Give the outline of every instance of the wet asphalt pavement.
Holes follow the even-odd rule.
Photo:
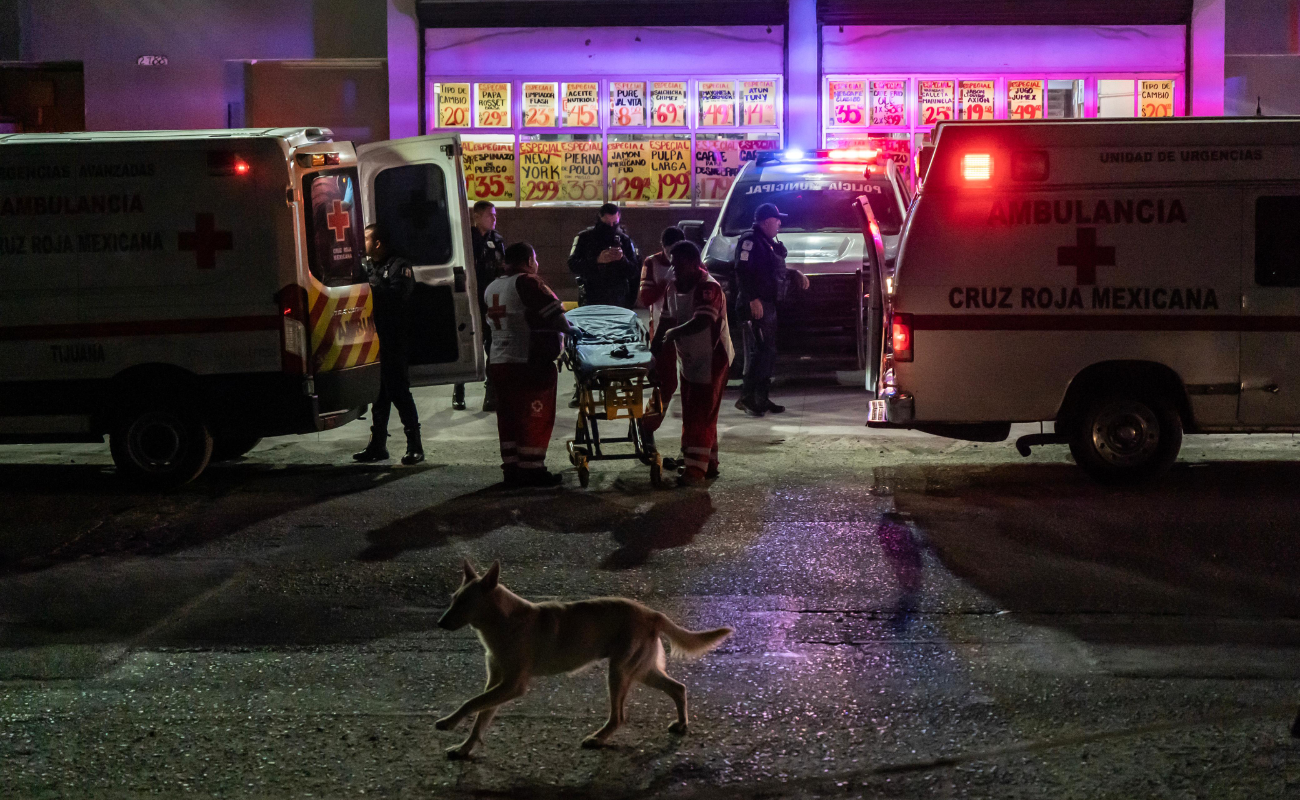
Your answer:
[[[243,460],[213,467],[196,484],[164,497],[122,492],[104,446],[0,447],[0,797],[806,797],[1300,797],[1300,743],[1286,732],[1300,699],[1300,440],[1290,436],[1189,437],[1177,468],[1150,488],[1114,490],[1091,485],[1058,445],[1021,460],[1010,444],[974,444],[865,429],[862,394],[834,387],[789,387],[787,415],[751,421],[723,403],[722,476],[708,491],[653,490],[646,469],[630,462],[595,463],[585,492],[570,469],[560,491],[499,489],[493,418],[449,409],[450,389],[417,391],[430,462],[416,468],[353,465],[348,456],[365,442],[365,422],[320,436],[268,439]],[[670,661],[668,672],[689,686],[693,720],[689,736],[671,736],[672,703],[643,686],[631,692],[628,723],[602,751],[579,750],[577,742],[604,722],[604,669],[535,681],[531,693],[502,710],[473,762],[449,762],[442,753],[465,735],[434,731],[433,722],[483,687],[483,651],[470,630],[449,633],[436,627],[465,556],[482,566],[500,558],[503,583],[529,599],[627,595],[693,628],[733,625],[737,635],[698,661]],[[562,408],[550,463],[560,466],[574,413]],[[661,447],[676,439],[675,419],[660,434]]]

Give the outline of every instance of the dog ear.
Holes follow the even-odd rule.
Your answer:
[[[491,567],[483,574],[481,583],[484,589],[489,591],[495,588],[498,583],[500,569],[500,565],[499,561],[494,561]]]
[[[478,579],[478,576],[471,564],[467,559],[463,559],[463,583],[471,582]]]

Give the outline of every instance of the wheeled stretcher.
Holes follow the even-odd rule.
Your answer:
[[[589,463],[596,460],[637,459],[650,467],[652,484],[659,486],[662,479],[662,462],[658,454],[647,454],[637,421],[644,415],[653,383],[653,357],[650,353],[647,328],[634,311],[614,306],[593,305],[579,307],[565,314],[578,333],[567,340],[563,361],[574,373],[577,386],[578,410],[575,438],[566,444],[571,463],[577,467],[580,484],[587,488],[590,478]],[[615,438],[601,437],[601,423],[627,419],[627,435]],[[632,453],[605,453],[604,446],[611,444],[631,445]]]

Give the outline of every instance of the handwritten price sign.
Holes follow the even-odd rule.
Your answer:
[[[563,123],[565,127],[581,127],[586,128],[595,127],[598,122],[598,99],[599,85],[593,81],[588,83],[568,83],[564,85]]]
[[[524,83],[522,88],[523,94],[524,127],[553,127],[557,126],[558,110],[558,103],[557,86],[553,83]]]
[[[1140,85],[1140,116],[1145,118],[1172,117],[1174,113],[1173,93],[1174,89],[1174,80],[1141,80]]]
[[[652,119],[652,127],[669,127],[684,126],[686,122],[686,82],[652,82],[650,92]]]
[[[457,128],[470,127],[470,83],[442,83],[435,85],[434,95],[437,99],[437,110],[438,128]]]
[[[838,127],[851,127],[864,126],[866,122],[865,110],[866,102],[866,83],[862,81],[829,81],[828,86],[828,107],[830,114],[829,124]]]
[[[617,127],[640,126],[645,125],[645,82],[611,82],[610,87],[610,125]]]
[[[906,80],[871,81],[871,124],[875,126],[899,126],[904,123]]]
[[[476,96],[477,126],[487,128],[510,127],[510,95],[511,85],[507,83],[475,83]]]
[[[607,162],[610,198],[613,201],[644,201],[650,199],[649,190],[655,184],[649,163],[649,143],[645,141],[631,141],[629,142],[609,142],[607,152]]]
[[[930,81],[920,80],[918,84],[918,108],[921,125],[934,125],[939,122],[953,119],[954,93],[954,81]]]
[[[464,140],[462,146],[467,192],[470,200],[514,201],[516,188],[514,144],[509,141],[482,141]]]
[[[602,197],[603,166],[601,162],[601,143],[597,141],[564,141],[560,142],[520,141],[520,186],[521,200],[525,202],[563,201],[568,202],[599,201]]]
[[[736,96],[734,82],[704,81],[698,84],[698,94],[697,99],[700,117],[699,124],[703,126],[735,126]]]
[[[741,81],[741,90],[742,118],[744,126],[772,126],[776,124],[776,81]]]
[[[994,119],[994,100],[995,82],[991,80],[985,81],[960,81],[961,118],[967,120],[979,120]]]
[[[1007,115],[1009,119],[1025,120],[1043,118],[1043,80],[1012,80],[1007,82]]]
[[[669,139],[667,140],[651,140],[649,144],[651,174],[654,178],[654,193],[650,200],[689,200],[691,190],[690,163],[690,141],[685,139]]]

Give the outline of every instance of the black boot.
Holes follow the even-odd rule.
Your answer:
[[[489,413],[495,412],[497,405],[496,391],[494,385],[489,381],[485,381],[484,387],[485,393],[481,411]]]
[[[425,457],[420,436],[420,428],[417,424],[416,426],[404,429],[407,440],[407,452],[401,459],[401,464],[408,466],[414,465],[424,461]]]
[[[465,393],[465,388],[464,384],[455,384],[453,389],[452,408],[455,410],[466,410]]]
[[[353,454],[354,460],[364,463],[370,463],[379,461],[388,460],[390,456],[386,448],[387,433],[372,429],[371,438],[369,443],[364,450]]]

